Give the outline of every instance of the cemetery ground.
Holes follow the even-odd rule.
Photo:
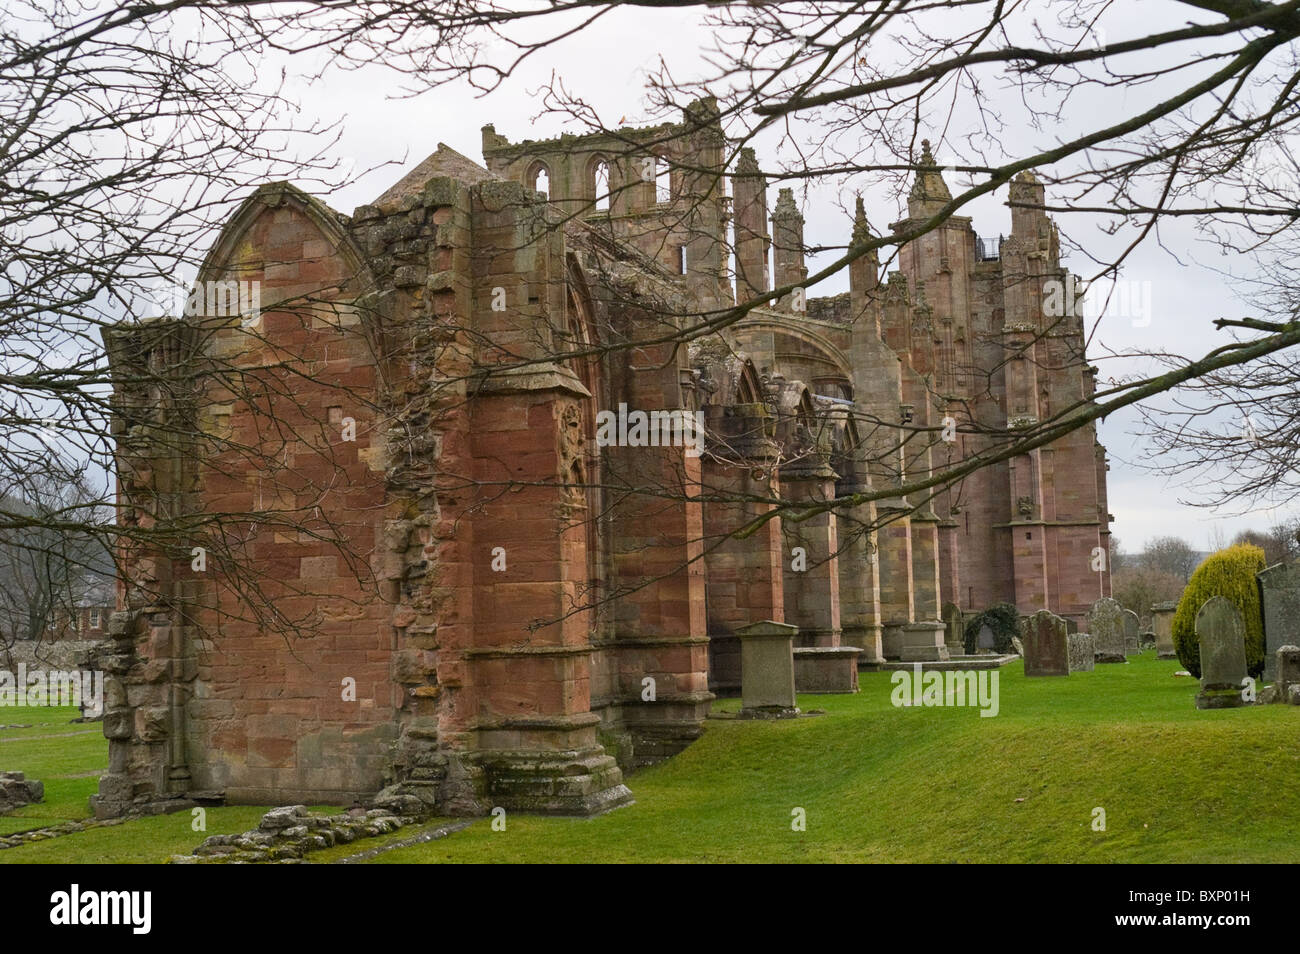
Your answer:
[[[773,722],[712,719],[703,738],[674,759],[629,776],[636,804],[588,821],[508,814],[504,832],[483,818],[447,837],[378,854],[378,863],[756,861],[779,862],[1294,862],[1300,808],[1300,706],[1270,705],[1211,711],[1195,710],[1196,679],[1173,676],[1181,664],[1157,659],[1150,650],[1128,662],[1054,678],[1025,679],[1020,660],[1001,669],[999,715],[980,718],[978,707],[893,707],[889,673],[862,673],[859,695],[800,696],[800,707],[824,714]],[[46,800],[0,817],[0,835],[88,817],[87,800],[108,757],[99,724],[72,724],[73,709],[0,709],[0,724],[27,723],[31,728],[0,730],[0,769],[21,771],[45,783]],[[208,809],[206,833],[192,831],[190,812],[128,821],[0,850],[0,863],[155,862],[192,851],[206,835],[251,830],[269,806]],[[407,829],[309,854],[311,862],[327,862],[409,839],[422,829]],[[806,831],[792,831],[792,812],[806,812]],[[723,716],[740,708],[733,698],[714,704]],[[1105,810],[1105,831],[1093,830],[1096,808]]]

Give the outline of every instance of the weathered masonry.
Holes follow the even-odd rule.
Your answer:
[[[975,611],[1004,600],[1078,619],[1110,586],[1089,558],[1108,543],[1104,453],[1089,426],[1044,449],[981,471],[928,502],[896,496],[799,520],[764,519],[779,503],[814,504],[861,489],[898,486],[980,446],[969,427],[950,444],[935,438],[944,417],[1000,430],[1027,426],[1093,394],[1079,318],[1045,316],[1044,288],[1064,279],[1055,228],[1040,210],[1044,190],[1028,173],[1013,183],[1012,233],[992,249],[959,216],[902,249],[898,270],[884,277],[874,256],[855,261],[846,295],[764,301],[735,325],[680,346],[671,339],[688,322],[805,277],[803,219],[789,189],[773,201],[752,152],[732,153],[707,99],[673,125],[517,144],[484,127],[482,166],[444,146],[368,205],[344,216],[287,183],[266,184],[241,206],[206,259],[201,282],[259,282],[260,314],[157,319],[124,325],[106,335],[115,378],[121,519],[142,526],[192,527],[200,548],[211,514],[253,514],[206,566],[190,547],[133,547],[104,647],[111,764],[94,802],[100,816],[161,809],[169,798],[202,792],[245,803],[347,803],[385,793],[446,813],[482,813],[494,806],[587,815],[627,801],[623,770],[673,755],[699,736],[714,693],[738,686],[739,629],[765,619],[797,625],[803,649],[860,648],[859,663],[946,658],[944,603]],[[703,421],[703,435],[657,431],[598,441],[596,415],[621,409]],[[950,196],[927,147],[903,223],[929,215]],[[256,577],[271,603],[256,610],[242,581]],[[860,204],[848,241],[871,234]]]

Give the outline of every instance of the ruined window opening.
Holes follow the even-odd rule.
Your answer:
[[[659,157],[656,161],[656,203],[663,203],[670,202],[673,198],[671,175],[671,170],[667,161]]]
[[[677,258],[678,274],[683,275],[687,274],[687,248],[683,245],[677,247]]]
[[[550,181],[549,170],[543,165],[537,168],[533,175],[533,187],[535,191],[543,193],[549,201],[550,195]]]
[[[599,211],[608,211],[610,207],[610,172],[608,163],[602,159],[596,162],[594,169],[594,183],[595,209]]]

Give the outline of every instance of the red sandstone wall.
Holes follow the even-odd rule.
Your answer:
[[[213,335],[209,350],[228,357],[259,380],[248,396],[208,389],[203,420],[238,445],[258,448],[282,464],[277,473],[266,473],[264,459],[245,457],[230,449],[200,467],[199,490],[204,511],[286,510],[300,523],[316,505],[350,544],[346,551],[284,528],[261,527],[248,539],[247,559],[269,575],[275,609],[300,626],[298,634],[277,634],[249,619],[239,596],[198,573],[201,596],[220,607],[199,612],[197,623],[212,636],[200,645],[198,679],[188,710],[188,748],[195,789],[225,789],[230,802],[344,801],[379,788],[394,720],[394,690],[389,674],[391,608],[377,596],[367,569],[383,504],[381,437],[363,397],[372,399],[377,385],[375,362],[356,312],[335,315],[324,304],[273,304],[279,299],[305,294],[330,301],[346,301],[350,292],[334,289],[353,278],[353,267],[305,208],[290,199],[276,208],[265,208],[247,226],[237,247],[238,278],[261,281],[264,314],[253,335],[232,324]],[[266,365],[296,358],[306,361],[311,380]],[[269,415],[250,412],[250,400],[270,400],[282,426],[268,429]],[[344,418],[355,419],[355,441],[344,440]],[[355,680],[355,701],[344,700],[343,680]]]

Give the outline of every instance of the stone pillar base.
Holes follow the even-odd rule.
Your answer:
[[[600,746],[581,751],[559,752],[486,752],[479,755],[487,778],[488,797],[493,806],[521,812],[590,817],[633,802],[632,792],[623,784],[622,772],[615,761]]]
[[[901,621],[897,622],[887,622],[883,624],[881,635],[881,649],[883,657],[887,659],[895,660],[901,657],[905,640],[903,630],[907,623]]]
[[[882,637],[881,626],[877,624],[866,626],[846,626],[843,631],[843,639],[846,644],[860,649],[858,660],[859,666],[872,666],[882,664],[885,660],[882,645]]]
[[[542,814],[589,816],[632,802],[616,760],[597,742],[600,718],[591,712],[560,716],[507,719],[477,728],[477,750],[463,756],[483,773],[474,787],[483,795],[478,813],[499,806],[511,810]]]
[[[741,686],[741,648],[739,638],[731,634],[711,634],[709,638],[709,688],[714,691],[738,691]]]
[[[828,648],[840,646],[842,640],[842,629],[810,629],[800,628],[796,641],[796,648]]]
[[[902,628],[903,644],[899,658],[904,662],[946,661],[950,658],[948,650],[944,641],[946,629],[942,622],[936,620],[918,622],[905,624]]]
[[[715,697],[712,692],[695,691],[676,694],[670,697],[661,696],[654,702],[625,702],[622,706],[622,723],[631,740],[631,757],[625,761],[631,767],[642,767],[662,761],[679,753],[702,735],[704,722],[707,718],[711,703]]]

